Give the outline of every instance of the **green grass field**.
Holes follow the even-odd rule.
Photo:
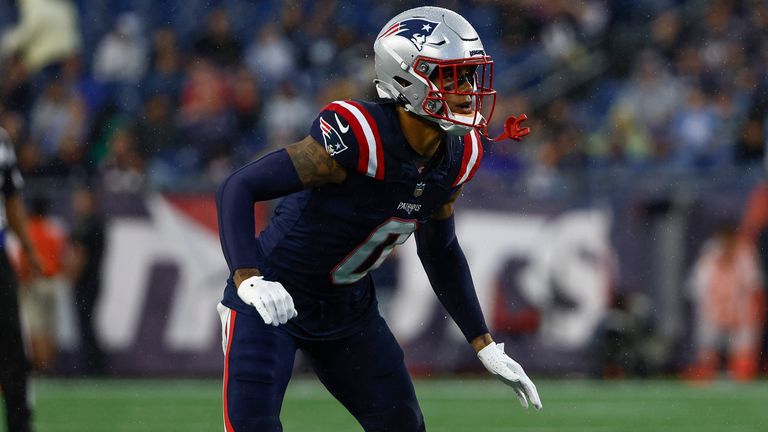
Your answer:
[[[693,387],[676,381],[622,381],[606,382],[575,380],[537,380],[544,405],[544,411],[522,410],[510,389],[493,380],[417,380],[416,387],[430,432],[487,431],[526,431],[530,432],[557,431],[642,431],[707,432],[768,431],[768,382],[762,381],[746,385],[719,381],[707,387]],[[37,379],[33,385],[37,404],[35,425],[38,432],[143,431],[173,432],[221,431],[220,382],[212,380],[63,380]],[[286,432],[334,431],[341,432],[362,430],[352,418],[314,379],[295,379],[289,387],[282,416]]]

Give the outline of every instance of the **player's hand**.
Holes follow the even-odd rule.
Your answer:
[[[528,408],[529,402],[538,410],[542,409],[542,404],[535,386],[523,370],[519,364],[504,353],[504,344],[498,344],[492,342],[477,353],[478,357],[488,371],[499,378],[503,382],[513,388],[521,404],[524,408]]]
[[[280,282],[267,281],[261,276],[253,276],[240,283],[237,292],[239,297],[247,304],[251,305],[255,308],[266,324],[276,326],[284,324],[289,320],[297,316],[298,314],[294,306],[293,299]]]

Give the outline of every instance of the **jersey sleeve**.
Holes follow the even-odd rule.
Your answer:
[[[9,197],[14,195],[22,189],[24,182],[17,165],[15,153],[12,145],[8,136],[4,130],[0,129],[0,190],[4,197]]]
[[[378,124],[367,108],[357,101],[336,101],[329,104],[323,109],[313,123],[309,134],[319,143],[323,144],[328,154],[348,171],[376,178],[380,180],[384,178],[384,162],[383,149]]]
[[[468,182],[472,179],[479,168],[483,159],[484,149],[488,140],[480,135],[475,128],[462,138],[463,145],[463,149],[461,157],[461,165],[452,187],[457,187]]]
[[[2,193],[5,198],[9,197],[19,193],[23,186],[23,180],[20,171],[15,167],[10,168],[3,168],[2,173],[3,178],[2,185]]]

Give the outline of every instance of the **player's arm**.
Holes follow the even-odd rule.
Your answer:
[[[281,197],[307,188],[329,183],[339,183],[347,177],[344,169],[330,157],[323,147],[310,136],[301,141],[271,153],[239,169],[224,181],[217,192],[217,205],[220,239],[225,258],[232,273],[234,283],[241,298],[256,308],[267,323],[276,325],[284,323],[296,314],[291,298],[279,282],[266,281],[261,278],[254,220],[254,203]]]
[[[29,235],[26,210],[20,194],[15,194],[5,198],[6,211],[9,228],[15,233],[19,240],[22,248],[28,259],[34,276],[41,275],[41,266],[37,254],[32,245]]]
[[[420,227],[416,234],[417,250],[430,282],[440,301],[457,324],[467,340],[474,348],[484,366],[501,380],[513,388],[523,406],[527,408],[530,401],[539,410],[542,405],[535,386],[525,373],[520,365],[505,354],[503,344],[496,344],[488,331],[477,297],[467,261],[456,237],[453,212],[454,205],[462,190],[458,189],[444,205],[435,213],[430,221]]]
[[[27,213],[20,192],[23,186],[23,180],[20,172],[15,164],[15,157],[12,147],[5,131],[0,128],[0,145],[4,153],[5,159],[0,174],[3,177],[0,188],[0,193],[2,193],[5,203],[6,215],[8,226],[16,235],[21,245],[22,249],[28,258],[34,276],[41,275],[41,265],[36,252],[33,247],[29,234]]]
[[[257,267],[257,258],[252,244],[256,234],[253,222],[253,203],[260,201],[266,201],[305,189],[328,183],[341,183],[346,177],[346,171],[309,135],[303,140],[269,154],[249,164],[232,174],[220,187],[217,196],[222,247],[233,274],[235,285],[239,286],[244,280],[261,274]]]
[[[432,217],[430,221],[422,225],[416,233],[417,251],[431,284],[439,299],[461,330],[467,340],[478,351],[492,342],[477,297],[467,262],[455,234],[453,211],[454,204],[461,192],[459,187],[449,199]]]

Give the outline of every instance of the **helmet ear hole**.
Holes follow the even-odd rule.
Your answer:
[[[403,78],[396,76],[395,75],[394,79],[398,84],[404,88],[406,88],[412,85],[413,84],[409,81]]]

